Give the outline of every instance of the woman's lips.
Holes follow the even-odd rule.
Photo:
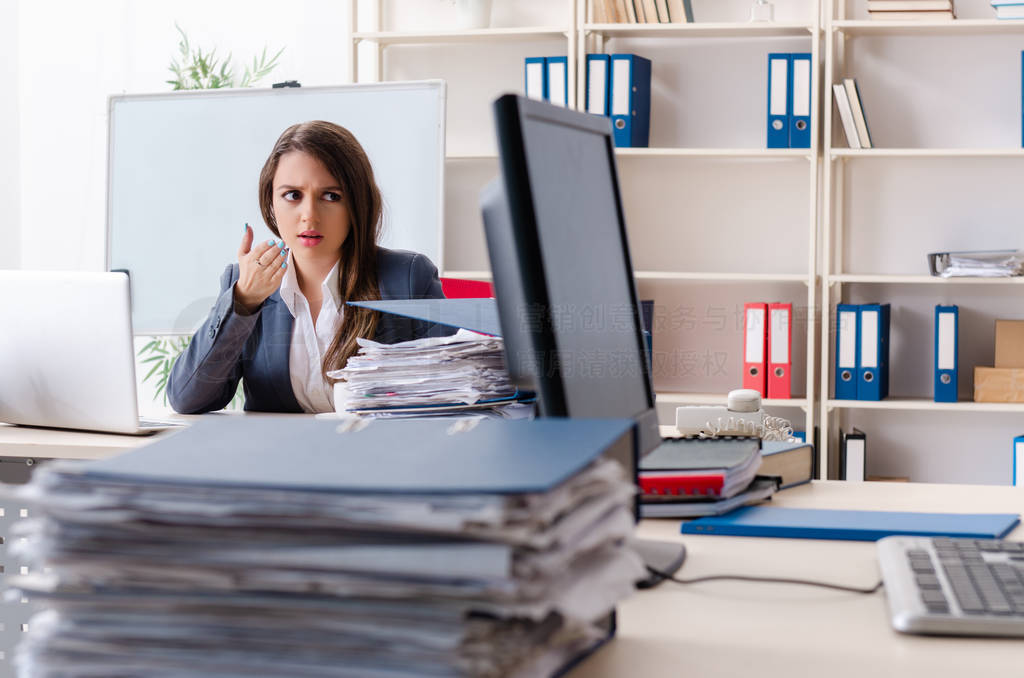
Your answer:
[[[322,240],[324,236],[314,233],[304,233],[297,236],[301,244],[306,247],[316,247]]]

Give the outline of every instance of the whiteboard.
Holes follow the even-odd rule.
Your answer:
[[[225,266],[236,261],[245,222],[254,228],[256,239],[274,237],[261,218],[258,201],[259,172],[281,133],[292,124],[320,118],[348,128],[366,149],[384,200],[384,217],[381,246],[422,252],[442,269],[445,86],[443,80],[325,87],[197,91],[109,97],[107,225],[107,269],[128,269],[131,278],[134,331],[138,334],[190,334],[204,321],[217,296],[219,278]]]

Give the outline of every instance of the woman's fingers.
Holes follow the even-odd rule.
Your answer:
[[[271,265],[273,261],[283,249],[283,241],[271,239],[262,243],[253,250],[250,256],[254,264],[256,264],[261,268]]]
[[[244,232],[238,253],[239,260],[245,255],[248,254],[251,248],[254,236],[252,230],[247,223],[244,226]]]

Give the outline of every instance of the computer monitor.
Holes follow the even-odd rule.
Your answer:
[[[610,119],[582,113],[508,94],[494,103],[502,176],[482,191],[481,204],[507,363],[513,383],[536,392],[540,415],[580,418],[632,418],[635,422],[635,446],[629,459],[620,459],[629,474],[636,474],[637,460],[661,444],[651,377],[619,189]],[[643,589],[657,584],[680,568],[687,552],[679,543],[635,539],[634,543],[651,574],[637,585]]]
[[[631,418],[636,421],[637,453],[642,456],[660,444],[654,396],[617,175],[610,119],[574,111],[509,94],[494,103],[502,176],[484,190],[481,199],[486,235],[510,375],[518,387],[537,391],[539,415],[581,418]]]

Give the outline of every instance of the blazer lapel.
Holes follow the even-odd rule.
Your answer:
[[[261,344],[263,356],[263,366],[272,389],[280,400],[281,411],[294,412],[302,412],[302,408],[295,397],[290,378],[290,349],[294,319],[281,298],[279,291],[275,291],[266,301],[262,313],[265,319],[265,335]]]

